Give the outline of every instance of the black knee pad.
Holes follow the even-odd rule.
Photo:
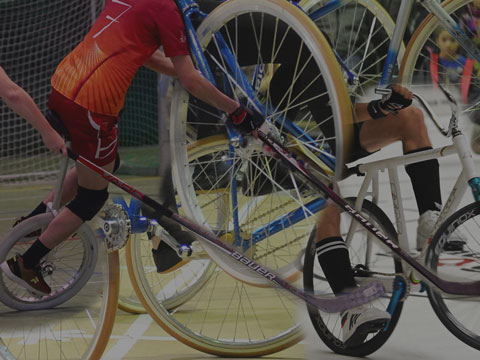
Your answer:
[[[108,198],[109,194],[107,188],[100,190],[93,190],[78,186],[76,195],[74,199],[69,203],[65,206],[69,209],[76,215],[84,221],[90,220],[98,213],[105,203]]]
[[[120,156],[118,152],[117,152],[115,160],[114,167],[112,173],[115,173],[118,169],[120,166]]]

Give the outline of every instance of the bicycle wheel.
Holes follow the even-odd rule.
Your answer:
[[[458,104],[463,103],[462,113],[476,122],[478,118],[477,103],[480,95],[480,81],[476,64],[469,75],[467,71],[469,61],[467,52],[459,45],[457,54],[452,54],[452,58],[449,62],[442,59],[437,39],[440,29],[438,17],[429,15],[421,24],[412,37],[408,45],[404,59],[401,66],[400,74],[401,82],[423,96],[430,105],[436,105],[436,109],[442,105],[443,94],[436,92],[432,92],[432,85],[439,83],[444,85],[453,95],[459,99]],[[453,18],[465,33],[473,40],[479,43],[477,30],[468,26],[468,18],[473,16],[470,7],[472,0],[451,0],[441,3],[444,8]],[[447,114],[450,115],[450,108],[446,105]]]
[[[118,296],[118,253],[107,254],[105,248],[97,245],[99,240],[87,225],[82,225],[76,233],[53,250],[44,260],[42,267],[46,281],[52,287],[52,294],[43,296],[33,295],[7,278],[5,274],[0,273],[0,312],[2,319],[0,323],[0,336],[5,344],[5,349],[17,359],[41,358],[46,359],[99,359],[108,341],[114,322]],[[45,228],[54,216],[50,214],[42,214],[26,220],[11,230],[0,242],[0,263],[18,253],[23,253],[31,244],[31,239],[26,236],[33,231]]]
[[[195,251],[193,259],[175,271],[174,279],[169,282],[164,282],[165,275],[156,274],[151,254],[152,242],[145,236],[132,242],[128,249],[136,252],[144,258],[139,261],[139,255],[129,257],[138,261],[131,268],[135,271],[132,280],[139,292],[138,296],[152,317],[168,332],[186,344],[202,351],[221,356],[258,356],[278,351],[296,343],[301,339],[300,329],[296,325],[296,303],[276,289],[253,287],[231,278],[228,274],[217,267],[204,251]],[[201,146],[192,146],[189,152],[191,162],[198,162],[202,157],[215,158],[224,152],[228,146],[226,137],[218,136],[200,140]],[[168,301],[164,301],[165,293],[172,298],[171,292],[180,290],[189,295],[182,297],[182,302],[173,311],[169,311]],[[221,197],[216,201],[221,210],[228,201],[228,197]],[[219,214],[225,213],[219,210]]]
[[[233,356],[254,356],[274,352],[293,344],[300,340],[301,335],[298,328],[290,329],[294,324],[295,305],[277,290],[254,288],[232,278],[215,264],[204,251],[196,249],[189,262],[169,274],[157,274],[151,251],[152,244],[146,235],[137,235],[126,249],[130,254],[129,268],[133,283],[143,304],[152,317],[171,334],[186,344],[199,350],[218,355]],[[215,158],[222,155],[229,146],[225,136],[213,136],[194,143],[189,147],[189,158],[191,163],[197,163],[203,158]],[[218,210],[229,204],[228,197],[218,197],[217,202]],[[251,304],[256,298],[268,300],[270,307],[267,311],[263,305]],[[288,321],[272,320],[272,313],[286,317]],[[284,328],[287,333],[282,336],[276,335]],[[280,328],[271,330],[267,328],[279,324]],[[217,212],[222,215],[223,210]]]
[[[468,205],[457,211],[445,221],[434,235],[426,255],[426,264],[430,270],[440,277],[461,283],[480,280],[480,241],[479,237],[480,231],[480,201]],[[472,347],[480,350],[480,319],[472,314],[477,314],[480,297],[464,297],[448,295],[439,291],[434,287],[427,284],[428,297],[433,308],[438,317],[450,332],[463,342]],[[450,251],[445,246],[449,236],[455,231],[461,233],[466,241],[462,251]]]
[[[171,143],[174,163],[173,172],[183,211],[197,223],[210,227],[218,236],[270,268],[277,269],[284,276],[290,273],[292,282],[300,274],[296,262],[301,255],[302,247],[314,222],[312,215],[318,210],[304,207],[306,199],[317,201],[318,195],[312,192],[277,160],[263,156],[262,147],[251,143],[243,147],[234,147],[235,139],[230,139],[208,154],[206,136],[226,133],[219,119],[221,114],[192,98],[177,84],[172,103]],[[216,8],[198,28],[199,41],[214,72],[217,82],[226,94],[237,94],[239,90],[229,85],[247,80],[238,78],[239,71],[253,84],[257,97],[267,109],[269,116],[284,134],[297,128],[305,142],[301,145],[328,149],[337,156],[334,168],[342,169],[344,150],[343,145],[351,130],[352,109],[341,73],[326,41],[316,27],[299,9],[284,1],[263,1],[245,0],[227,2]],[[271,353],[292,345],[301,338],[295,315],[297,304],[291,296],[269,286],[266,281],[202,241],[202,246],[211,258],[221,267],[189,304],[194,307],[191,316],[201,320],[196,323],[180,317],[179,311],[166,317],[164,312],[158,314],[159,320],[175,336],[198,349],[214,354],[228,356],[257,356]],[[224,45],[230,49],[241,69],[233,74],[227,73]],[[293,207],[303,216],[295,223],[285,214]],[[219,36],[225,40],[220,56],[218,49]],[[208,302],[209,297],[213,299],[229,299],[226,303]],[[269,298],[268,309],[256,299]],[[198,141],[195,147],[186,147],[192,139]],[[298,146],[289,136],[287,146]],[[215,318],[220,317],[226,321],[215,325]],[[191,151],[198,151],[193,159]],[[277,219],[274,228],[269,225]]]
[[[339,69],[326,40],[310,20],[291,4],[275,0],[258,3],[252,0],[237,2],[228,2],[218,7],[198,28],[199,40],[214,68],[219,85],[223,77],[225,59],[218,54],[216,41],[212,34],[222,35],[249,80],[255,82],[257,95],[269,110],[268,118],[272,119],[287,138],[287,147],[309,147],[314,157],[316,147],[336,153],[335,169],[338,175],[343,168],[343,159],[351,135],[352,107]],[[177,187],[183,211],[198,223],[210,226],[216,233],[232,240],[237,247],[255,254],[263,264],[279,270],[280,274],[287,277],[298,275],[298,269],[288,266],[299,254],[315,221],[311,215],[316,211],[304,206],[310,199],[319,198],[280,161],[263,155],[261,145],[249,142],[247,146],[234,147],[235,137],[229,139],[230,150],[219,158],[200,158],[192,165],[187,154],[187,144],[193,139],[200,140],[208,136],[226,132],[219,119],[221,114],[192,98],[177,84],[174,90],[171,131],[174,181]],[[234,277],[259,286],[268,286],[263,278],[247,273],[216,249],[206,246],[205,250],[222,268]],[[287,218],[280,231],[266,226],[288,211],[288,207],[305,213],[303,220],[293,224]],[[229,210],[218,211],[218,198],[230,200]],[[224,85],[224,92],[232,94],[239,91]],[[295,130],[300,132],[300,136],[291,136]],[[268,202],[272,210],[265,210]]]
[[[368,304],[379,309],[388,310],[391,314],[391,320],[387,328],[374,334],[370,334],[364,342],[358,346],[346,348],[343,343],[341,321],[339,314],[330,314],[322,312],[311,306],[307,306],[311,321],[319,336],[326,345],[336,353],[353,356],[366,356],[377,350],[385,343],[392,333],[398,321],[404,302],[394,302],[392,294],[396,280],[396,274],[402,274],[402,265],[400,260],[393,258],[386,248],[382,247],[367,230],[359,225],[354,228],[354,233],[350,232],[348,239],[350,257],[356,280],[360,284],[373,280],[379,281],[383,283],[387,291],[386,295]],[[311,234],[306,250],[304,266],[304,286],[306,290],[313,291],[317,294],[331,294],[332,292],[318,262],[316,253],[315,230]],[[361,211],[364,216],[377,227],[393,237],[396,233],[393,225],[381,209],[370,201],[364,200]],[[351,217],[343,212],[341,221],[342,234],[348,233],[352,222]],[[354,203],[356,199],[347,199]]]
[[[381,78],[388,52],[388,47],[393,34],[395,24],[388,12],[375,0],[360,0],[347,2],[337,9],[330,12],[324,16],[321,9],[326,3],[322,0],[304,0],[300,4],[319,28],[328,38],[332,47],[351,73],[352,78],[348,78],[346,70],[344,73],[345,79],[348,85],[348,90],[352,97],[365,99],[370,96],[372,88],[378,85]],[[397,63],[398,69],[405,52],[405,47],[402,42],[398,55]]]

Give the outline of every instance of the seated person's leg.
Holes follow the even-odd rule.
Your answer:
[[[350,261],[348,249],[340,234],[340,214],[336,205],[329,204],[320,214],[317,224],[316,251],[319,262],[334,294],[339,294],[346,292],[356,287],[356,283]],[[371,307],[359,306],[345,311],[340,314],[343,333],[343,340],[347,346],[354,346],[362,343],[369,333],[375,332],[385,327],[390,318],[390,313]]]
[[[389,115],[382,119],[365,121],[361,128],[359,138],[361,146],[369,152],[377,150],[396,141],[401,141],[404,155],[431,149],[432,147],[424,121],[423,114],[419,109],[411,106],[400,111],[395,115]],[[437,159],[432,159],[404,166],[411,181],[420,217],[417,232],[417,249],[421,249],[425,244],[435,224],[442,205],[440,184],[439,167]],[[357,112],[361,117],[364,112],[365,104],[360,104],[357,108]]]

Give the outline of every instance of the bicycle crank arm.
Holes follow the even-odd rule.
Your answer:
[[[223,242],[211,232],[193,222],[173,212],[165,206],[139,191],[107,171],[83,157],[75,153],[71,149],[67,149],[70,158],[88,168],[116,186],[120,188],[152,208],[156,211],[155,215],[168,217],[200,236],[214,246],[226,253],[234,260],[242,264],[247,268],[268,280],[273,284],[282,288],[313,306],[325,312],[341,312],[345,310],[371,301],[383,295],[386,292],[381,284],[374,282],[370,283],[355,290],[350,293],[341,295],[334,297],[319,297],[311,293],[295,287],[266,267],[250,259]]]
[[[150,223],[154,230],[154,235],[159,238],[175,251],[180,258],[184,259],[188,259],[193,256],[194,250],[192,246],[188,244],[182,244],[173,237],[164,229],[160,226],[156,220],[150,220]]]

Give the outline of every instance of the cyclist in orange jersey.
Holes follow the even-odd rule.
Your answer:
[[[58,66],[52,78],[52,90],[49,100],[50,117],[60,119],[70,136],[72,150],[112,173],[117,158],[118,138],[118,115],[123,106],[126,92],[138,68],[143,65],[155,71],[177,77],[185,89],[195,97],[230,115],[230,120],[238,126],[245,126],[247,130],[263,121],[263,117],[220,92],[196,70],[190,57],[185,28],[175,0],[107,0],[104,9],[82,41]],[[68,203],[27,251],[4,262],[0,266],[7,276],[20,285],[40,294],[49,294],[51,290],[38,268],[41,259],[71,234],[84,222],[93,218],[108,198],[108,182],[80,164],[67,175],[62,201]],[[45,201],[31,213],[40,213],[46,210]],[[158,50],[162,45],[164,53]]]

